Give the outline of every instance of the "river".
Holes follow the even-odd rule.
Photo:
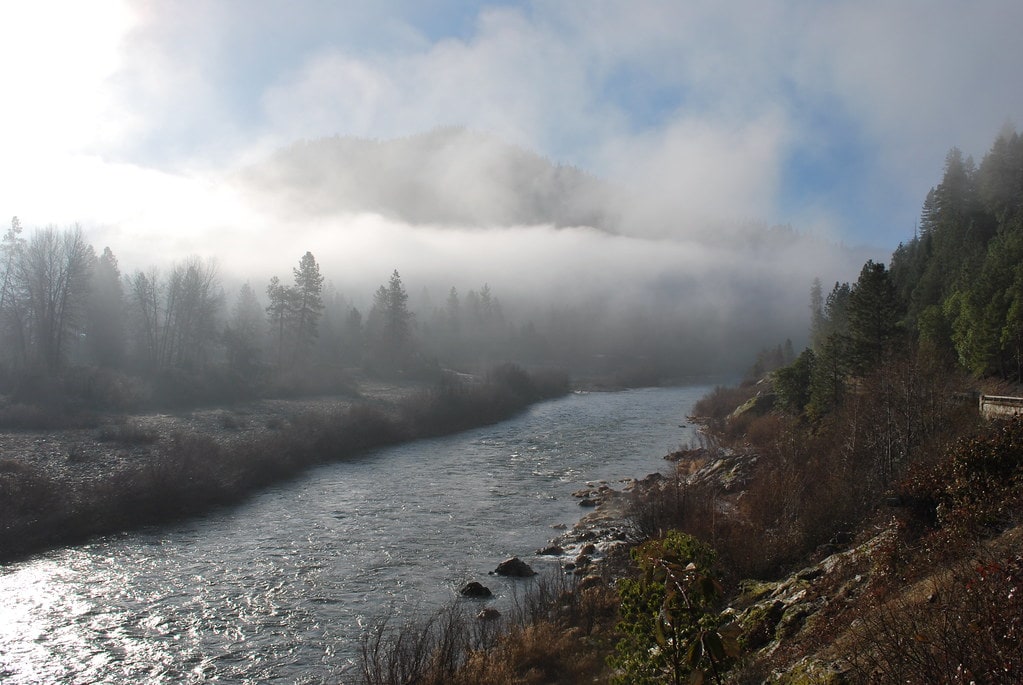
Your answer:
[[[571,493],[591,482],[641,476],[666,468],[662,456],[695,439],[691,428],[680,426],[706,386],[575,394],[536,405],[511,420],[460,434],[374,451],[356,460],[319,467],[290,482],[258,493],[242,504],[183,523],[112,536],[0,567],[0,683],[136,683],[140,682],[303,683],[337,682],[353,662],[361,635],[385,614],[429,611],[454,599],[461,584],[476,579],[494,589],[498,607],[527,582],[486,575],[503,559],[517,554],[536,567],[552,562],[529,556],[556,534],[553,524],[572,524],[584,513]]]

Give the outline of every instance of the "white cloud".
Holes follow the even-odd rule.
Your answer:
[[[582,3],[533,2],[480,9],[474,20],[436,41],[417,23],[426,13],[416,3],[279,5],[270,1],[154,3],[90,2],[8,3],[1,9],[3,25],[16,27],[0,45],[0,84],[15,104],[0,112],[5,165],[0,171],[6,211],[47,223],[70,217],[110,226],[129,217],[139,226],[166,227],[171,210],[185,202],[203,205],[192,193],[230,165],[296,138],[340,134],[386,137],[414,134],[439,125],[466,124],[645,189],[636,222],[654,229],[731,218],[782,220],[811,216],[833,226],[848,222],[824,197],[782,207],[786,165],[796,150],[830,150],[828,135],[851,134],[866,151],[851,187],[870,185],[886,190],[891,212],[916,212],[926,187],[937,180],[946,148],[954,144],[980,156],[1002,123],[1023,111],[1023,91],[1013,87],[1023,48],[1015,33],[1023,20],[1023,5],[1007,0],[962,3],[915,0],[906,3],[794,0],[785,4],[606,0]],[[243,212],[233,222],[241,232],[252,218]],[[211,226],[207,211],[195,211],[195,222]],[[841,187],[844,172],[838,159],[832,172]],[[905,236],[871,235],[869,239],[895,241]]]
[[[773,213],[774,198],[780,179],[780,158],[788,135],[785,118],[780,112],[766,112],[758,120],[733,122],[681,119],[662,130],[648,134],[616,140],[604,149],[606,167],[623,170],[618,181],[633,189],[635,199],[626,212],[634,230],[657,235],[682,234],[720,225],[755,220]]]

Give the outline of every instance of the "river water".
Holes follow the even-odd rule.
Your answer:
[[[0,567],[0,683],[136,683],[141,682],[304,683],[337,682],[351,668],[361,636],[384,615],[430,611],[454,599],[463,583],[478,579],[493,590],[499,607],[529,582],[486,575],[505,557],[520,555],[536,568],[552,562],[529,556],[557,533],[551,525],[575,523],[583,512],[570,493],[595,481],[639,477],[666,468],[662,456],[695,439],[691,428],[680,425],[706,387],[681,387],[573,395],[536,405],[512,420],[453,436],[411,443],[370,453],[357,460],[320,467],[289,483],[260,492],[242,504],[184,523],[119,535]]]

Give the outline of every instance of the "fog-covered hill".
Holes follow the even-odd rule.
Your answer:
[[[411,224],[440,224],[464,227],[487,227],[521,225],[588,226],[615,232],[620,222],[613,209],[615,203],[611,186],[576,168],[553,163],[547,158],[482,133],[459,128],[444,128],[409,137],[384,141],[337,137],[298,142],[275,153],[261,163],[249,167],[241,175],[243,182],[273,206],[313,217],[345,213],[373,213]]]

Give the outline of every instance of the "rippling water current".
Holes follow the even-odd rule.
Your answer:
[[[706,388],[686,387],[572,395],[535,406],[510,421],[461,434],[380,450],[353,461],[322,467],[284,485],[261,492],[244,503],[187,523],[115,536],[0,567],[0,683],[258,682],[309,683],[337,681],[350,666],[365,628],[385,614],[427,610],[452,600],[463,583],[478,578],[506,602],[519,582],[486,576],[502,558],[528,555],[556,534],[551,525],[576,522],[582,512],[571,493],[588,482],[642,476],[665,467],[661,457],[694,437],[681,423]]]

